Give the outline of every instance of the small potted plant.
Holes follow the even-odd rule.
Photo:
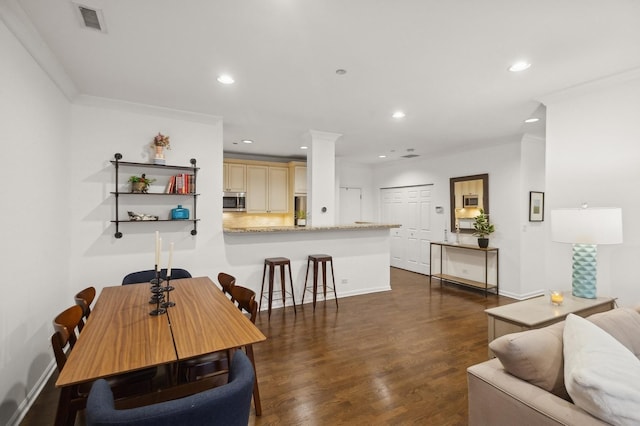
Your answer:
[[[473,222],[474,231],[473,235],[478,237],[478,244],[480,248],[487,248],[489,243],[488,236],[496,230],[493,224],[489,223],[488,215],[484,213],[484,209],[480,209],[480,214],[474,218],[474,224]]]
[[[297,218],[296,224],[299,226],[306,226],[307,211],[301,210],[296,212],[296,220]]]
[[[147,193],[149,185],[155,181],[155,179],[150,179],[146,178],[145,173],[140,176],[131,176],[128,181],[131,183],[131,193]]]

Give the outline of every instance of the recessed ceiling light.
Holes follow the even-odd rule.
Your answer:
[[[525,120],[525,123],[533,123],[539,121],[539,118],[530,118]]]
[[[386,158],[386,155],[380,155],[377,157],[382,158]]]
[[[344,69],[338,69],[334,72],[338,75],[343,75],[347,73],[348,72]]]
[[[401,111],[397,111],[392,114],[392,117],[397,119],[402,118],[403,118],[407,115],[403,112]]]
[[[232,84],[236,81],[229,75],[223,74],[225,75],[220,75],[217,79],[217,81],[223,84],[228,85]]]
[[[529,68],[532,65],[529,63],[524,61],[520,61],[515,63],[509,67],[509,71],[514,72],[518,72],[523,71]]]
[[[252,144],[253,142],[252,140],[246,139],[241,141],[244,143],[247,144]]]
[[[305,150],[309,149],[308,148],[307,146],[300,146],[300,149]]]

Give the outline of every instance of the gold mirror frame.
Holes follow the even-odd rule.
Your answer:
[[[460,229],[460,233],[473,233],[472,218],[479,213],[479,209],[482,208],[486,214],[489,214],[489,178],[488,174],[478,174],[469,176],[450,178],[450,214],[451,232],[455,233],[458,220],[457,215],[461,213],[459,209],[462,209],[462,219]],[[463,195],[478,195],[478,203],[477,207],[466,208],[463,203]],[[465,194],[461,188],[461,186],[469,183],[470,187],[475,187],[477,191],[471,190],[471,192],[480,192],[480,187],[483,194]]]

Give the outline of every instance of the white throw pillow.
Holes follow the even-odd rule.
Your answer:
[[[602,420],[617,425],[640,425],[640,360],[634,356],[632,352],[610,335],[591,322],[571,313],[566,319],[563,337],[564,367],[565,385],[569,394],[577,406]]]

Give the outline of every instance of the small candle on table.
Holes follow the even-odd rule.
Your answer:
[[[558,305],[562,304],[563,300],[563,296],[562,292],[558,291],[552,291],[551,294],[551,300],[552,304],[557,305]]]

